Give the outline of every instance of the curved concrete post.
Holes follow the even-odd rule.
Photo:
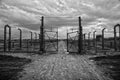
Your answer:
[[[19,42],[19,46],[21,50],[22,48],[22,30],[18,28],[18,29],[20,32]]]
[[[10,52],[11,49],[11,27],[9,25],[9,43],[8,48]]]
[[[103,28],[102,31],[102,50],[104,50],[104,32],[106,28]]]
[[[118,24],[114,26],[114,50],[117,51],[117,41],[116,32],[116,28],[119,27],[119,40],[120,38],[120,24]],[[120,39],[119,41],[119,46],[120,44]],[[120,51],[120,46],[119,49]]]
[[[8,51],[7,50],[7,44],[6,46],[7,42],[7,27],[9,30],[9,38],[8,49],[10,52],[11,48],[11,27],[9,25],[5,25],[4,28],[4,52]]]
[[[8,25],[5,25],[4,30],[4,52],[6,52],[6,48],[7,44],[6,46],[7,41],[6,37],[8,36],[6,34],[7,30],[6,29]]]
[[[30,30],[31,38],[31,45],[32,47],[33,38],[33,34]]]
[[[58,33],[58,27],[57,29],[57,33],[56,31],[57,36],[57,52],[59,50],[58,47],[59,43],[59,39],[58,38],[59,38]]]

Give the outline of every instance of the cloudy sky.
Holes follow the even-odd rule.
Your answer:
[[[65,38],[66,36],[66,30],[70,31],[72,27],[73,28],[78,29],[78,17],[81,16],[82,18],[83,33],[93,32],[95,30],[97,30],[97,33],[101,34],[100,30],[105,27],[106,29],[107,27],[106,34],[107,36],[111,36],[113,34],[111,33],[114,25],[118,23],[120,23],[120,0],[0,0],[0,35],[2,38],[3,32],[3,28],[5,24],[7,24],[11,25],[12,29],[12,34],[14,37],[18,37],[15,35],[19,34],[17,30],[18,26],[19,27],[23,30],[24,36],[24,37],[29,36],[28,34],[30,30],[35,32],[39,32],[40,22],[41,16],[45,16],[45,28],[47,29],[51,29],[52,26],[54,31],[55,30],[58,28],[59,32],[59,36],[62,38]]]

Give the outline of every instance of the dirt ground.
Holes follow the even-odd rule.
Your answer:
[[[116,79],[109,74],[106,73],[110,73],[108,69],[108,67],[104,64],[109,63],[112,65],[114,63],[116,63],[116,66],[112,66],[113,67],[115,67],[111,69],[119,70],[119,67],[117,67],[120,63],[118,62],[119,60],[119,56],[118,58],[116,56],[113,61],[113,59],[114,58],[109,58],[96,57],[92,58],[88,55],[72,55],[67,52],[66,47],[64,42],[60,42],[59,45],[59,51],[55,54],[46,55],[28,54],[15,54],[9,53],[5,55],[0,55],[0,80],[120,80],[119,78],[117,79]],[[109,59],[110,60],[110,62],[106,60],[107,59]],[[118,59],[116,62],[116,59],[115,61],[116,57]]]
[[[91,58],[92,61],[93,59],[93,61],[97,66],[99,68],[106,74],[110,76],[108,77],[110,77],[114,80],[120,80],[120,55],[112,55],[110,56],[102,56]]]
[[[18,74],[20,75],[19,80],[112,80],[108,78],[98,69],[97,69],[96,65],[94,65],[94,63],[88,59],[88,57],[84,55],[71,55],[66,52],[67,51],[65,47],[65,44],[62,42],[60,42],[59,45],[59,50],[57,54],[53,54],[48,56],[43,56],[43,57],[36,60],[29,64],[30,65],[25,66],[24,71]]]

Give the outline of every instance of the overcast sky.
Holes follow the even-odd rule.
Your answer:
[[[81,16],[82,18],[83,33],[88,33],[89,31],[94,32],[92,31],[97,30],[99,34],[100,32],[100,30],[105,27],[107,28],[108,34],[107,36],[111,36],[112,34],[108,31],[112,31],[111,30],[115,24],[120,23],[120,1],[118,0],[0,0],[0,35],[2,38],[3,32],[3,28],[5,24],[8,24],[12,26],[12,33],[14,36],[18,34],[17,33],[19,34],[16,27],[20,27],[23,29],[24,35],[28,35],[30,29],[31,30],[37,32],[39,32],[40,20],[41,16],[45,16],[45,28],[51,29],[49,28],[53,27],[53,29],[59,28],[59,36],[61,37],[65,37],[66,35],[66,29],[77,28],[78,28],[78,17]]]

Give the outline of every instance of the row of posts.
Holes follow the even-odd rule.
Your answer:
[[[45,45],[44,36],[44,17],[42,16],[41,20],[40,33],[39,37],[40,43],[40,47],[39,52],[40,50],[43,54],[45,51],[45,47],[44,43]],[[81,23],[81,17],[79,17],[79,30],[78,45],[78,53],[82,53],[83,47],[83,33]],[[7,34],[7,28],[9,28],[9,40],[8,49],[10,52],[11,48],[11,27],[8,25],[7,24],[4,28],[4,51],[6,51],[6,48],[7,36],[6,32]],[[114,26],[114,48],[116,52],[117,50],[117,44],[116,41],[117,43],[116,32],[116,27],[119,27],[119,30],[120,28],[120,24],[118,24]],[[20,31],[20,50],[22,47],[22,30],[21,29],[17,29]],[[102,31],[102,49],[104,49],[104,33],[105,27]],[[90,38],[90,33],[88,33],[88,49],[90,48],[89,44],[90,46],[90,40],[89,42]],[[93,37],[94,35],[94,44],[93,42],[94,46],[96,45],[95,34],[96,31],[95,30]],[[32,41],[32,35],[33,35],[31,31],[31,43]],[[119,31],[119,39],[120,37],[120,30]],[[85,33],[84,35],[84,41],[85,39]],[[119,43],[120,45],[120,42]],[[32,46],[32,43],[31,44]]]
[[[40,28],[39,41],[40,41],[39,44],[39,49],[40,53],[44,53],[45,51],[45,43],[44,38],[45,40],[44,35],[44,18],[42,15],[41,20],[41,24]],[[7,50],[7,28],[9,28],[9,38],[8,51],[12,51],[11,50],[11,27],[9,25],[5,25],[4,30],[4,52],[6,52]],[[20,42],[19,40],[20,49],[22,49],[22,30],[21,29],[17,29],[20,31]],[[30,30],[31,36],[31,45],[32,47],[33,34]],[[37,38],[37,33],[35,33],[35,37]],[[57,38],[58,36],[58,31],[57,33]],[[57,45],[58,45],[58,44],[57,43]]]
[[[12,44],[11,39],[11,26],[7,25],[5,25],[4,30],[4,52],[6,52],[7,50],[7,46],[8,48],[8,51],[12,51],[11,50],[11,42]],[[18,30],[20,31],[19,44],[20,50],[22,50],[22,42],[23,44],[22,39],[22,31],[19,27]],[[33,34],[34,33],[30,31],[31,35],[31,45],[32,47]],[[8,46],[7,45],[7,27],[9,30],[8,42]],[[37,39],[37,33],[35,33],[35,39]],[[40,35],[40,34],[39,33],[39,35]],[[27,42],[28,42],[28,41],[27,40]],[[13,45],[14,47],[14,44]]]
[[[119,44],[120,46],[120,24],[118,24],[114,26],[114,50],[117,51],[117,40],[116,33],[117,35],[116,31],[116,28],[119,27]],[[104,34],[106,28],[103,28],[102,31],[102,50],[106,49],[103,47],[105,47]],[[96,31],[94,31],[93,34],[93,46],[96,48],[97,47],[96,42],[96,34],[95,36]],[[89,32],[88,35],[88,50],[90,50],[90,36],[91,32]],[[84,37],[83,41],[84,40],[85,41],[86,36],[85,38],[86,34],[83,35]],[[120,51],[120,47],[119,46],[119,51]],[[96,49],[95,48],[95,50],[96,50]]]
[[[43,53],[45,52],[45,47],[44,43],[45,45],[44,36],[44,17],[42,16],[41,20],[40,33],[39,37],[40,43],[40,47],[39,52],[40,50],[42,54]],[[4,52],[6,52],[7,50],[7,28],[9,28],[9,40],[8,43],[9,41],[8,47],[8,51],[12,51],[11,50],[11,27],[9,25],[5,25],[4,30]],[[82,30],[81,21],[81,17],[79,17],[79,33],[78,46],[79,47],[78,52],[81,53],[83,48],[82,45],[83,47],[82,40]],[[18,29],[20,32],[20,40],[19,41],[20,49],[22,49],[22,30],[20,28]],[[33,34],[34,33],[30,32],[31,34],[31,44],[32,46],[32,42],[33,36],[32,38]],[[37,35],[37,34],[36,33],[36,35]]]

